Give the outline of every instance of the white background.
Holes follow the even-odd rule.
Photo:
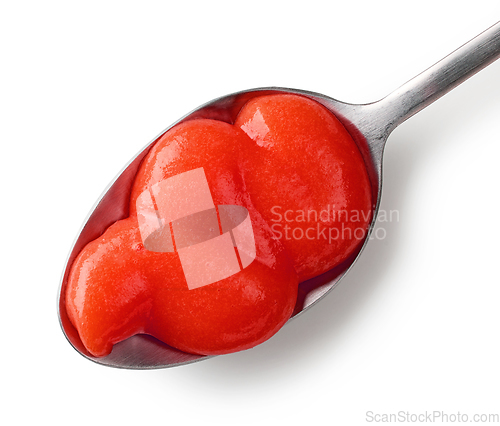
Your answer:
[[[378,414],[406,411],[416,414],[437,410],[452,414],[500,413],[500,299],[499,258],[500,60],[395,130],[386,147],[382,210],[399,210],[399,221],[378,224],[387,232],[384,240],[372,240],[353,270],[325,300],[286,326],[267,343],[248,351],[171,369],[148,371],[119,370],[97,365],[80,356],[65,340],[56,317],[56,297],[64,262],[83,220],[99,195],[126,162],[168,125],[202,103],[225,94],[254,87],[275,86],[299,88],[323,93],[347,102],[366,103],[382,97],[500,19],[500,3],[496,0],[467,2],[425,0],[409,3],[394,1],[295,2],[254,0],[250,2],[4,1],[0,2],[0,95],[2,268],[1,349],[3,395],[0,423],[22,425],[48,421],[56,425],[152,424],[217,425],[351,425],[365,424],[368,410]]]

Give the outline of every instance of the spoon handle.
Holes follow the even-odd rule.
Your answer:
[[[386,129],[387,135],[400,124],[433,102],[500,57],[500,22],[497,23],[462,46],[393,92],[385,98],[378,102],[388,125]]]

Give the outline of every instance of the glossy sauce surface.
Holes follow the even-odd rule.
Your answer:
[[[371,218],[370,186],[362,158],[349,135],[335,117],[322,106],[301,96],[291,95],[272,95],[254,99],[243,107],[233,125],[215,120],[197,119],[173,127],[160,138],[143,161],[131,192],[130,217],[114,224],[99,238],[86,246],[73,264],[66,292],[66,304],[69,317],[88,351],[95,356],[106,356],[111,350],[113,344],[137,333],[147,333],[176,348],[196,354],[223,354],[250,348],[266,340],[278,331],[289,318],[295,305],[299,282],[323,273],[347,258],[361,243]],[[247,262],[242,265],[243,253],[235,238],[235,232],[230,232],[239,265],[238,272],[212,283],[193,288],[186,279],[187,267],[182,262],[179,246],[168,252],[156,252],[146,248],[139,221],[144,221],[140,196],[177,176],[202,169],[216,210],[220,229],[213,231],[216,238],[225,239],[220,216],[222,206],[239,206],[248,212],[255,250]]]
[[[348,257],[365,237],[368,225],[371,221],[372,208],[370,184],[365,165],[357,147],[344,127],[328,110],[309,99],[292,95],[272,95],[254,99],[247,103],[234,124],[244,130],[254,141],[254,152],[245,159],[246,164],[244,177],[247,190],[252,196],[253,203],[271,226],[293,260],[301,282],[314,277],[336,266]]]

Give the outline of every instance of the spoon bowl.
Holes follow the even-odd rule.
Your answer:
[[[64,296],[71,267],[76,257],[86,244],[97,238],[114,222],[128,217],[130,191],[141,162],[159,137],[172,127],[184,121],[199,118],[206,118],[233,123],[238,113],[245,103],[258,96],[282,93],[291,93],[307,97],[323,105],[339,119],[354,139],[364,159],[370,179],[374,206],[373,219],[363,245],[348,259],[330,271],[300,284],[296,308],[292,317],[296,316],[316,303],[332,290],[353,265],[367,243],[375,222],[380,203],[382,186],[382,159],[387,138],[397,126],[500,57],[500,26],[499,22],[381,100],[370,104],[357,105],[342,102],[321,94],[296,89],[274,88],[265,88],[243,91],[218,98],[201,106],[171,125],[134,157],[103,193],[89,214],[70,252],[59,288],[58,301],[58,314],[61,327],[67,339],[76,350],[85,357],[100,364],[119,368],[142,369],[165,368],[195,362],[210,357],[185,353],[169,346],[148,335],[136,335],[114,345],[112,352],[108,356],[100,358],[93,357],[85,348],[67,315]]]

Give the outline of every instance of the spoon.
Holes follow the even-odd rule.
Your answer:
[[[232,123],[242,106],[251,99],[258,96],[281,93],[292,93],[305,96],[325,106],[342,122],[357,144],[364,158],[370,177],[373,197],[376,201],[373,218],[369,232],[373,229],[380,203],[382,183],[382,161],[385,144],[388,137],[397,126],[500,57],[500,21],[386,97],[374,103],[361,105],[344,103],[323,95],[302,90],[278,88],[262,88],[235,93],[216,99],[201,106],[170,126],[142,150],[123,170],[107,188],[90,213],[79,234],[69,255],[60,285],[58,299],[58,314],[61,327],[67,339],[77,351],[85,357],[100,364],[119,368],[142,369],[165,368],[199,361],[210,357],[185,353],[169,346],[148,335],[137,335],[115,345],[108,356],[100,358],[93,357],[84,347],[66,312],[64,295],[71,266],[77,255],[87,243],[99,237],[111,224],[128,216],[130,190],[141,162],[158,138],[176,124],[196,118],[208,118]],[[364,244],[354,255],[332,270],[300,284],[297,304],[293,316],[294,317],[316,303],[334,288],[355,262],[368,241],[368,236]]]

